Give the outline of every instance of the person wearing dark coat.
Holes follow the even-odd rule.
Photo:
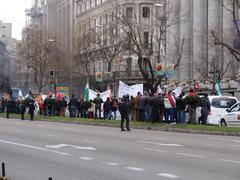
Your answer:
[[[129,125],[129,119],[130,109],[130,105],[129,96],[127,95],[125,95],[121,101],[118,106],[120,114],[121,114],[121,131],[125,131],[124,126],[124,122],[126,119],[126,125],[127,131],[131,131]]]
[[[112,106],[109,96],[106,101],[105,101],[103,105],[104,113],[104,119],[106,119],[110,120],[112,115]]]
[[[177,124],[184,124],[185,122],[185,113],[186,105],[184,101],[183,100],[183,96],[184,96],[182,93],[176,101],[176,105],[177,117]]]
[[[206,125],[207,123],[207,121],[208,115],[211,109],[210,106],[211,108],[209,97],[208,99],[208,94],[205,94],[203,98],[202,99],[201,112],[201,116],[200,118],[202,125]]]
[[[103,101],[101,97],[100,98],[100,94],[97,94],[97,96],[93,101],[93,102],[95,105],[95,109],[94,118],[97,119],[97,118],[101,119],[101,109]]]
[[[28,107],[29,107],[30,120],[33,121],[34,119],[34,115],[35,107],[34,102],[32,99],[29,103]]]
[[[77,98],[76,100],[75,95],[72,95],[72,99],[71,97],[69,104],[70,117],[72,118],[76,117],[77,107]]]
[[[19,105],[19,108],[21,116],[21,120],[22,120],[26,119],[24,117],[26,109],[26,106],[24,101],[21,101]]]

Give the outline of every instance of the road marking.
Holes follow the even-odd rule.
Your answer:
[[[10,141],[2,140],[0,140],[0,143],[8,144],[22,147],[32,149],[41,151],[50,152],[62,155],[71,156],[72,156],[71,154],[63,152],[51,150],[48,149],[35,146],[24,144],[19,143]]]
[[[63,128],[66,130],[74,131],[76,129],[72,128]]]
[[[204,156],[191,154],[181,153],[175,153],[178,155],[186,156],[190,157],[203,158],[207,158]]]
[[[162,143],[147,141],[136,141],[139,143],[152,144],[161,146],[174,147],[185,147],[183,145],[175,144],[170,144]]]
[[[17,132],[23,132],[23,130],[21,130],[16,129],[16,130],[13,131]]]
[[[229,141],[239,143],[240,141],[240,140],[229,139],[225,138],[209,138],[207,139],[212,140],[225,141]]]
[[[160,152],[164,153],[168,151],[166,151],[158,149],[144,148],[143,149],[143,150],[148,151],[156,152]]]
[[[57,145],[46,145],[47,148],[54,149],[62,148],[67,147],[71,147],[75,149],[85,150],[96,151],[96,149],[92,147],[83,147],[74,145],[64,144],[59,144]]]
[[[45,134],[45,136],[51,137],[55,137],[55,135],[51,134]]]
[[[163,177],[170,178],[175,179],[173,178],[177,178],[179,177],[173,174],[165,173],[160,173],[156,175],[158,176],[162,176]]]
[[[240,161],[236,161],[223,159],[220,159],[221,161],[230,163],[239,164],[240,164]]]
[[[126,167],[124,168],[130,170],[134,171],[138,171],[139,172],[144,171],[144,169],[135,167]]]
[[[90,140],[84,140],[84,142],[93,143],[100,143],[98,141]]]
[[[120,164],[112,162],[104,162],[101,164],[105,164],[111,166],[119,166]]]
[[[22,124],[18,122],[14,124],[19,125]]]
[[[91,160],[93,160],[93,158],[87,157],[79,157],[80,159],[88,161]]]

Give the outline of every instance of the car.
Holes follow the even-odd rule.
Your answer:
[[[229,127],[236,126],[240,127],[240,102],[239,102],[235,104],[231,107],[232,108],[227,109],[225,113],[224,113],[220,116],[219,125],[222,126],[227,126]]]
[[[239,101],[237,99],[236,97],[228,96],[208,96],[208,97],[210,101],[211,107],[211,111],[209,113],[208,117],[207,124],[214,125],[219,125],[219,118],[222,114],[226,113],[226,110],[230,108]],[[197,119],[200,119],[201,115],[201,108],[197,108]]]

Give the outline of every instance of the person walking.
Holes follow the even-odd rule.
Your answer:
[[[125,131],[124,126],[124,121],[126,121],[126,127],[127,131],[132,131],[130,130],[129,121],[130,105],[129,96],[127,95],[125,95],[119,104],[119,111],[121,115],[121,131]]]
[[[202,99],[201,112],[201,116],[200,118],[202,125],[206,125],[207,123],[207,121],[208,115],[211,109],[210,101],[208,97],[208,93],[207,95],[206,93]]]
[[[176,100],[176,104],[177,118],[177,124],[184,124],[185,122],[185,112],[186,106],[184,100],[183,102],[183,98],[184,94],[180,94],[179,98]]]
[[[94,118],[97,119],[97,118],[101,119],[101,109],[103,101],[103,100],[100,96],[100,94],[97,94],[97,96],[93,101],[93,102],[95,105],[95,111]]]

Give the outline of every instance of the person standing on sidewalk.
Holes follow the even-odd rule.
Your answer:
[[[119,111],[121,115],[121,131],[125,131],[124,126],[124,122],[126,119],[126,125],[127,131],[131,131],[129,125],[129,121],[130,105],[129,96],[127,95],[125,95],[119,104]]]
[[[184,124],[185,122],[185,112],[186,106],[183,100],[184,93],[183,95],[182,93],[176,101],[177,118],[177,124]]]
[[[207,123],[207,121],[208,115],[211,109],[210,101],[208,97],[208,93],[207,95],[206,93],[202,99],[201,112],[201,117],[200,117],[202,125],[206,125]]]

